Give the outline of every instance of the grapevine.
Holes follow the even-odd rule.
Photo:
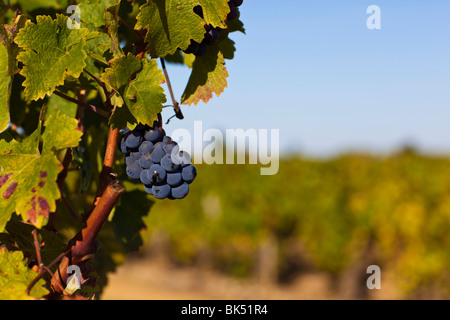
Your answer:
[[[0,204],[0,298],[27,299],[89,299],[98,298],[107,278],[108,265],[118,255],[137,250],[143,242],[140,232],[143,227],[142,217],[148,214],[152,203],[163,199],[180,200],[188,196],[198,173],[189,154],[167,135],[163,128],[162,115],[169,92],[175,116],[183,120],[182,106],[204,103],[221,94],[227,86],[228,73],[225,60],[233,59],[235,47],[230,35],[234,32],[245,32],[239,11],[242,1],[226,1],[101,0],[57,1],[39,1],[18,0],[0,4]],[[182,63],[192,70],[184,92],[174,92],[169,77],[170,67],[165,64]],[[128,196],[141,199],[137,217],[127,207]],[[110,251],[101,246],[102,242],[110,245]],[[114,241],[108,230],[114,230]],[[71,275],[71,270],[81,271]]]

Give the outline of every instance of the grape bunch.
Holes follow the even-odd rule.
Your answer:
[[[145,191],[159,199],[182,199],[186,197],[189,192],[189,186],[194,180],[197,174],[196,168],[191,163],[190,155],[184,151],[180,151],[179,145],[166,135],[164,130],[159,126],[159,122],[155,121],[152,127],[140,124],[132,131],[127,128],[124,133],[120,141],[120,151],[125,154],[126,172],[129,177],[134,180],[140,180],[144,185]]]
[[[184,50],[185,53],[190,54],[192,53],[196,56],[202,56],[206,51],[208,45],[213,45],[217,44],[220,38],[220,31],[221,29],[217,27],[215,28],[210,24],[204,26],[205,30],[204,38],[201,43],[199,43],[191,39],[191,42],[187,49]],[[238,7],[243,4],[243,0],[232,0],[228,2],[230,10],[227,16],[227,20],[235,20],[239,16],[239,12]],[[202,7],[198,5],[199,6],[194,7],[194,12],[203,19],[203,11]]]
[[[238,7],[242,5],[243,1],[244,0],[232,0],[227,2],[230,8],[230,12],[227,16],[227,20],[233,20],[237,19],[239,15],[239,11]]]

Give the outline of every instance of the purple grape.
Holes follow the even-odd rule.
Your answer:
[[[191,157],[189,153],[185,151],[182,151],[178,152],[178,149],[174,148],[171,153],[172,161],[177,164],[181,164],[183,168],[191,164]]]
[[[173,162],[170,154],[166,154],[161,160],[161,167],[168,172],[172,173],[173,172],[177,171],[180,167],[180,165]]]
[[[127,164],[126,172],[128,176],[132,179],[136,180],[140,179],[141,168],[140,167],[138,163],[139,162],[131,162],[128,166]]]
[[[151,179],[149,177],[149,170],[142,170],[140,174],[140,181],[145,185],[150,185],[151,183]]]
[[[172,142],[163,145],[163,150],[164,150],[166,154],[171,154],[173,149],[177,146],[179,145],[177,143],[172,141]]]
[[[150,184],[146,184],[148,185],[144,185],[144,189],[148,194],[153,195],[152,188],[153,186]]]
[[[153,163],[160,163],[161,159],[165,156],[165,153],[161,145],[156,144],[153,148],[150,155],[150,158]]]
[[[215,28],[210,27],[212,28],[206,32],[205,37],[205,44],[210,45],[215,45],[219,41],[220,35],[219,31]]]
[[[182,176],[181,172],[177,172],[173,173],[168,173],[167,176],[167,183],[172,187],[176,187],[180,186],[183,182]]]
[[[148,141],[143,141],[139,148],[139,152],[144,153],[150,153],[151,149],[152,149],[154,144],[152,142]]]
[[[183,183],[181,186],[174,188],[172,188],[171,195],[176,199],[182,199],[186,197],[189,192],[189,186],[187,183]]]
[[[142,154],[140,158],[139,159],[139,163],[141,167],[145,169],[149,169],[154,163],[152,162],[150,157],[150,153],[147,152],[147,153]]]
[[[125,161],[127,165],[133,162],[138,162],[141,156],[140,152],[131,152],[127,157],[126,155]]]
[[[235,5],[233,1],[229,1],[228,3],[230,10],[230,11],[227,16],[227,20],[234,20],[238,17],[239,13],[239,12]]]
[[[141,133],[133,131],[126,135],[125,138],[125,144],[127,148],[132,149],[136,149],[139,147],[143,140]]]
[[[164,199],[168,197],[171,193],[171,188],[169,185],[165,184],[164,185],[156,186],[154,185],[152,188],[152,192],[155,197],[159,199]]]
[[[129,154],[129,150],[127,148],[125,144],[125,140],[123,136],[120,142],[120,151],[124,154],[126,155]]]
[[[149,179],[151,180],[152,184],[156,185],[160,185],[164,183],[165,183],[167,174],[165,170],[158,164],[155,164],[150,167],[148,174]]]
[[[231,0],[235,6],[236,7],[238,7],[242,5],[243,1],[244,0]]]
[[[197,174],[197,172],[196,168],[192,165],[188,165],[182,169],[182,176],[183,180],[189,184],[193,182]]]
[[[160,140],[163,136],[161,132],[158,127],[158,126],[153,127],[155,128],[151,128],[146,131],[144,136],[145,140],[155,143]]]

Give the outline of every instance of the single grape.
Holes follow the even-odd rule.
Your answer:
[[[140,175],[141,169],[138,163],[139,162],[134,161],[127,165],[126,172],[129,177],[136,180],[140,179]]]
[[[155,128],[151,128],[146,131],[144,136],[145,140],[155,143],[161,139],[162,137],[161,131],[159,130],[158,126],[153,127]]]
[[[132,162],[138,162],[140,157],[141,157],[141,156],[140,152],[131,152],[127,157],[126,155],[126,159],[125,161],[127,165],[131,163]]]
[[[210,45],[215,45],[219,41],[220,35],[219,31],[215,28],[211,28],[209,31],[208,29],[205,35],[205,44]]]
[[[182,199],[186,197],[189,192],[189,185],[186,183],[184,183],[180,186],[175,188],[172,188],[171,194],[174,198],[178,199]]]
[[[182,176],[181,172],[176,172],[172,173],[168,173],[167,176],[167,183],[172,187],[176,187],[180,186],[183,182]]]
[[[164,185],[156,186],[154,185],[152,188],[152,192],[155,197],[159,199],[163,199],[167,198],[170,194],[171,192],[171,188],[169,185],[165,184]]]
[[[127,127],[125,127],[125,128],[120,130],[120,132],[124,135],[132,131]]]
[[[192,165],[188,165],[182,169],[182,177],[185,182],[189,183],[189,184],[193,182],[197,174],[197,172],[196,168]]]
[[[143,141],[139,148],[139,152],[144,153],[150,153],[151,149],[152,149],[154,144],[152,142],[148,141]]]
[[[150,184],[146,184],[148,185],[144,185],[144,189],[148,194],[153,195],[152,188],[153,186]]]
[[[177,171],[180,167],[180,165],[173,162],[170,154],[166,154],[161,160],[161,167],[168,172],[173,172]]]
[[[173,149],[177,146],[179,145],[175,142],[172,141],[168,143],[163,145],[163,150],[164,150],[166,154],[171,154]]]
[[[185,167],[191,164],[192,160],[190,155],[188,152],[184,151],[179,151],[181,152],[176,153],[176,149],[173,149],[171,155],[174,163],[183,165],[181,166],[184,167]]]
[[[239,14],[239,13],[238,9],[234,7],[235,8],[231,9],[230,13],[228,13],[227,18],[227,20],[234,20],[238,18]]]
[[[150,185],[152,181],[151,180],[149,177],[148,172],[149,174],[149,170],[142,170],[140,174],[140,181],[145,185]]]
[[[162,140],[163,145],[164,144],[167,144],[172,142],[172,139],[168,136],[164,136]]]
[[[149,179],[151,180],[152,184],[156,185],[160,185],[164,183],[165,183],[166,179],[167,173],[159,164],[155,164],[150,167],[148,174]]]
[[[143,136],[138,132],[132,131],[126,136],[125,140],[125,144],[127,148],[132,149],[136,149],[139,147],[143,140]]]
[[[150,157],[150,153],[146,152],[148,153],[143,153],[139,159],[139,163],[142,168],[147,169],[151,167],[154,163],[152,162]]]
[[[125,144],[125,140],[123,136],[120,142],[120,151],[124,154],[126,155],[129,154],[129,150],[127,148]]]
[[[161,145],[156,144],[152,149],[150,156],[151,161],[155,163],[160,163],[161,159],[165,156],[165,153]]]
[[[244,0],[231,0],[235,6],[236,7],[238,7],[242,5],[243,1]]]

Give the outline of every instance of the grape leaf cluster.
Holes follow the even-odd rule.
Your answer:
[[[202,56],[206,51],[208,45],[213,45],[217,44],[220,38],[220,32],[221,28],[217,27],[215,28],[210,24],[204,26],[206,32],[205,33],[204,38],[201,43],[199,43],[191,39],[191,42],[187,49],[183,51],[188,54],[193,54],[196,56]],[[238,7],[243,4],[243,0],[232,0],[227,2],[230,8],[230,11],[227,16],[227,20],[233,20],[237,19],[239,15],[239,11]],[[194,7],[194,12],[203,19],[203,11],[202,7],[198,5],[199,6]]]
[[[186,197],[189,192],[189,186],[194,180],[197,174],[197,170],[191,163],[191,157],[187,152],[181,151],[178,144],[166,135],[159,122],[155,121],[152,127],[140,124],[133,130],[125,129],[120,142],[120,151],[125,154],[126,172],[129,177],[134,180],[140,180],[144,185],[145,191],[159,199],[182,199]]]

